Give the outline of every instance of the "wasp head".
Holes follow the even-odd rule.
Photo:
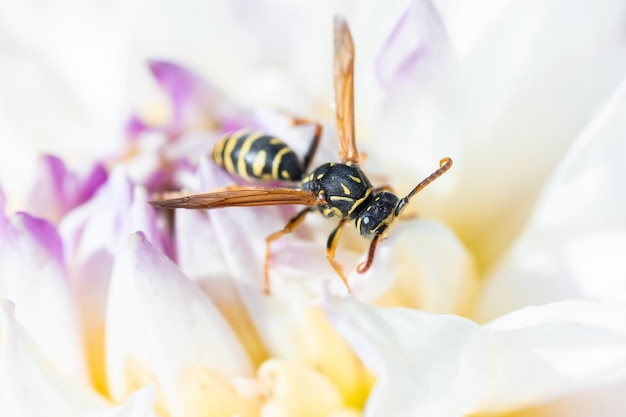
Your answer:
[[[376,236],[381,240],[387,237],[394,225],[398,214],[397,207],[401,200],[394,194],[388,191],[381,191],[375,194],[370,204],[359,213],[356,220],[356,226],[359,233],[364,237],[371,240]]]

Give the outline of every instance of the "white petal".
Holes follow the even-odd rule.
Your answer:
[[[365,364],[377,376],[377,382],[366,404],[364,416],[394,415],[411,416],[459,416],[469,414],[477,410],[488,389],[488,374],[489,366],[486,347],[481,330],[477,325],[460,317],[440,315],[401,308],[388,309],[370,306],[349,298],[338,298],[332,297],[325,302],[329,317],[335,327]]]
[[[407,144],[420,140],[428,143],[420,147],[415,161],[434,160],[448,155],[455,159],[455,165],[435,190],[446,186],[441,183],[454,182],[445,192],[450,198],[445,206],[426,196],[420,212],[446,219],[460,234],[464,242],[475,249],[480,264],[489,267],[511,244],[523,226],[542,185],[568,146],[618,84],[626,69],[626,47],[622,35],[624,3],[620,1],[604,1],[601,6],[582,2],[556,1],[547,6],[542,1],[472,2],[436,2],[458,59],[444,94],[435,88],[415,97],[411,108],[403,108],[405,102],[400,103],[399,111],[413,114],[402,121],[394,118],[380,127],[381,148],[397,150],[395,155],[389,154],[388,161],[408,159]],[[408,189],[411,178],[421,177],[429,167],[417,161],[412,170],[405,163],[406,172],[395,171],[392,184],[400,189]],[[415,131],[428,135],[416,138]],[[429,196],[438,191],[428,190]]]
[[[60,224],[61,233],[68,247],[69,257],[79,263],[84,262],[91,256],[99,252],[115,253],[120,243],[125,237],[127,233],[127,218],[132,202],[132,187],[123,169],[115,169],[111,174],[106,182],[89,202],[68,213]]]
[[[444,24],[435,7],[428,0],[412,1],[389,34],[388,38],[379,55],[376,68],[385,93],[385,101],[376,115],[378,122],[377,137],[386,139],[374,139],[375,153],[388,162],[388,174],[392,176],[394,187],[401,189],[411,189],[418,177],[424,175],[431,165],[456,150],[455,141],[459,139],[460,119],[458,102],[459,94],[450,57],[450,48]],[[357,54],[367,46],[356,44]],[[411,152],[415,148],[420,152]]]
[[[176,245],[178,257],[178,263],[182,271],[190,278],[194,280],[201,280],[207,277],[211,277],[216,279],[220,276],[226,275],[225,267],[220,248],[216,244],[217,238],[216,233],[212,225],[205,212],[197,210],[180,210],[176,212],[176,221],[175,225]],[[212,285],[209,281],[208,285]]]
[[[148,192],[143,186],[135,186],[133,190],[133,198],[128,221],[128,229],[121,234],[133,233],[139,231],[143,232],[149,242],[172,259],[174,259],[174,249],[167,230],[168,225],[159,218],[157,218],[154,207],[148,203]]]
[[[273,354],[292,358],[297,355],[299,339],[297,333],[302,330],[298,320],[304,316],[309,306],[309,296],[305,294],[301,285],[297,282],[291,285],[274,272],[272,268],[273,256],[270,260],[271,286],[271,296],[265,295],[263,291],[265,254],[266,250],[265,237],[283,228],[289,217],[284,215],[284,209],[279,207],[237,207],[207,211],[208,219],[214,231],[217,246],[223,255],[225,264],[229,274],[235,282],[242,302],[250,318],[268,350]],[[229,181],[225,173],[211,164],[201,165],[203,184],[221,184]],[[271,246],[272,253],[280,251],[280,245],[286,245],[293,236],[285,236]],[[306,277],[308,271],[301,271],[302,276]]]
[[[90,413],[86,417],[158,417],[154,409],[154,405],[156,398],[156,386],[148,386],[132,393],[119,405],[108,410]]]
[[[11,416],[37,417],[41,416],[62,417],[81,417],[92,411],[102,410],[108,407],[107,401],[95,392],[64,377],[45,359],[34,342],[14,317],[12,303],[5,301],[0,301],[0,406],[4,415]]]
[[[255,363],[259,363],[266,357],[267,353],[239,294],[237,282],[233,280],[225,262],[225,258],[219,245],[215,228],[205,212],[194,210],[181,210],[176,213],[175,231],[178,261],[181,271],[194,282],[215,305],[228,321],[243,343]]]
[[[17,317],[44,351],[47,358],[64,373],[83,383],[88,382],[88,374],[77,304],[63,262],[63,246],[55,226],[45,220],[36,218],[24,213],[17,213],[9,219],[5,229],[0,233],[3,243],[0,259],[0,296],[9,299],[17,305]]]
[[[626,126],[623,115],[626,110],[626,78],[612,98],[576,141],[544,189],[526,229],[516,244],[492,275],[478,309],[477,318],[483,321],[524,305],[542,303],[574,297],[587,297],[606,299],[626,296],[626,286],[623,277],[626,272],[626,261],[622,255],[626,245],[626,198],[618,191],[626,181],[626,173],[623,162],[626,158],[626,147],[622,136]]]
[[[494,377],[491,394],[483,410],[487,412],[502,412],[538,404],[574,393],[598,387],[603,384],[626,381],[626,305],[620,304],[611,305],[584,301],[566,301],[537,307],[528,307],[502,317],[484,326],[489,349],[494,353]]]
[[[74,265],[69,265],[76,270],[79,277],[83,275],[81,269],[85,267],[83,263],[91,262],[93,258],[108,258],[108,268],[112,263],[111,257],[117,252],[120,245],[126,242],[128,233],[140,230],[146,234],[152,243],[161,249],[169,249],[170,242],[165,241],[162,233],[155,219],[154,209],[147,202],[148,198],[146,190],[141,186],[134,187],[129,180],[125,168],[117,167],[110,175],[107,181],[97,192],[91,200],[66,215],[59,227],[65,244],[68,249],[67,258],[73,261]],[[106,265],[101,268],[105,269]]]
[[[90,368],[97,386],[104,391],[106,382],[104,354],[102,350],[104,343],[105,315],[108,291],[115,254],[127,244],[129,231],[143,230],[150,239],[159,247],[167,247],[167,240],[161,238],[154,219],[154,210],[147,202],[145,190],[138,188],[134,189],[123,168],[119,167],[112,171],[107,181],[88,202],[69,212],[63,219],[59,227],[63,238],[68,268],[74,281],[80,305],[82,323],[84,327]]]
[[[626,388],[626,381],[621,383],[613,384],[594,389],[576,393],[549,403],[521,410],[518,412],[506,415],[513,417],[595,417],[599,416],[606,417],[623,417],[626,413],[626,398],[623,393]]]
[[[459,313],[465,310],[472,296],[475,285],[475,273],[472,257],[452,231],[439,222],[423,219],[403,221],[394,230],[386,245],[382,244],[376,256],[372,269],[378,271],[377,276],[370,276],[366,273],[356,279],[353,288],[354,295],[363,300],[372,300],[381,294],[375,294],[376,289],[389,290],[380,301],[385,305],[400,305],[438,313]],[[384,258],[388,258],[390,266],[384,264]],[[363,295],[366,290],[368,297]]]
[[[181,405],[183,376],[197,368],[210,370],[225,378],[252,375],[252,367],[246,353],[222,316],[203,294],[187,279],[169,259],[152,247],[141,233],[131,235],[129,249],[117,257],[112,279],[107,315],[107,363],[111,393],[116,398],[120,398],[129,390],[128,372],[134,366],[147,371],[160,385],[170,410],[175,414]]]

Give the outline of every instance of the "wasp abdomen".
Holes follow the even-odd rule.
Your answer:
[[[304,174],[302,164],[293,150],[280,139],[257,132],[239,131],[224,137],[215,146],[212,155],[214,161],[232,175],[248,180],[255,180],[299,181]]]

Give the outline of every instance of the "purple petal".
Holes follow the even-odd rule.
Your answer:
[[[84,382],[88,379],[75,300],[63,261],[63,249],[61,240],[54,225],[46,220],[37,218],[25,213],[18,213],[11,217],[3,231],[2,239],[4,243],[0,256],[0,274],[4,291],[3,296],[12,300],[18,307],[19,318],[35,339],[45,350],[49,358],[60,370]]]
[[[38,166],[35,183],[29,194],[27,202],[27,206],[30,212],[38,216],[46,217],[56,222],[62,217],[69,202],[66,201],[65,182],[69,174],[62,160],[56,157],[49,155],[41,157],[41,162]]]
[[[409,82],[414,84],[419,81],[434,75],[437,69],[438,62],[449,53],[449,41],[443,23],[437,11],[429,0],[415,0],[402,17],[386,42],[377,61],[377,71],[380,83],[386,87]]]
[[[149,67],[157,81],[169,96],[172,103],[172,117],[166,129],[171,135],[177,135],[185,128],[198,123],[194,118],[206,119],[213,117],[218,105],[224,100],[220,93],[212,86],[190,70],[176,64],[165,61],[150,61]],[[200,120],[200,125],[206,125],[206,120]]]
[[[149,125],[135,115],[130,117],[126,128],[128,136],[132,141],[143,133],[153,130],[162,130],[171,139],[177,138],[184,132],[192,128],[216,128],[226,132],[238,130],[244,127],[250,127],[250,112],[233,104],[212,84],[187,68],[171,62],[154,60],[149,63],[149,67],[157,82],[169,97],[171,102],[171,117],[165,126],[156,127]]]
[[[55,227],[47,220],[35,217],[27,213],[16,213],[11,219],[11,226],[6,231],[5,237],[7,246],[15,245],[15,248],[19,250],[34,250],[38,252],[42,252],[48,258],[57,264],[61,268],[63,264],[63,246],[59,235]],[[30,254],[26,257],[32,260],[36,260],[38,256],[31,256]]]
[[[126,126],[126,137],[133,141],[143,133],[148,131],[152,128],[144,122],[137,116],[133,115],[128,119]]]
[[[45,155],[41,157],[34,185],[30,191],[27,202],[27,206],[32,214],[49,219],[54,222],[58,222],[68,211],[90,199],[98,188],[106,181],[107,175],[105,168],[100,164],[96,164],[84,175],[68,171],[64,163],[60,158],[50,155]]]
[[[100,186],[106,182],[108,175],[106,168],[101,164],[95,164],[85,177],[79,187],[75,204],[79,205],[91,199]]]

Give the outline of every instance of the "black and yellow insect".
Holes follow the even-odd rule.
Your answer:
[[[388,237],[399,216],[412,197],[451,167],[453,161],[449,158],[441,159],[439,168],[421,182],[405,197],[400,198],[387,187],[374,187],[359,166],[359,154],[356,148],[354,122],[354,93],[353,82],[354,48],[348,25],[342,17],[335,17],[334,66],[334,81],[336,109],[336,121],[339,135],[341,163],[327,162],[306,174],[317,148],[321,134],[321,126],[317,123],[314,137],[303,161],[299,161],[294,152],[282,140],[260,133],[240,132],[227,136],[216,145],[212,158],[229,173],[247,179],[285,181],[294,183],[292,187],[233,186],[207,193],[189,195],[151,202],[154,206],[164,208],[211,209],[220,207],[295,204],[307,206],[287,222],[284,228],[266,238],[266,255],[264,267],[264,291],[269,294],[269,263],[271,242],[291,232],[302,223],[307,213],[317,210],[327,218],[339,218],[339,223],[329,236],[327,243],[327,259],[349,289],[342,267],[334,258],[337,245],[343,226],[348,222],[354,221],[359,234],[371,241],[366,261],[357,267],[358,272],[363,273],[369,269],[373,261],[378,242]],[[295,124],[310,123],[303,119],[294,119]]]
[[[294,182],[300,181],[307,172],[312,159],[315,154],[321,135],[322,129],[321,124],[304,119],[292,118],[292,123],[296,125],[305,124],[315,124],[314,136],[310,146],[302,162],[291,148],[285,142],[280,139],[261,132],[255,132],[243,130],[229,134],[220,139],[214,148],[211,156],[215,162],[232,175],[248,180],[267,180]]]

